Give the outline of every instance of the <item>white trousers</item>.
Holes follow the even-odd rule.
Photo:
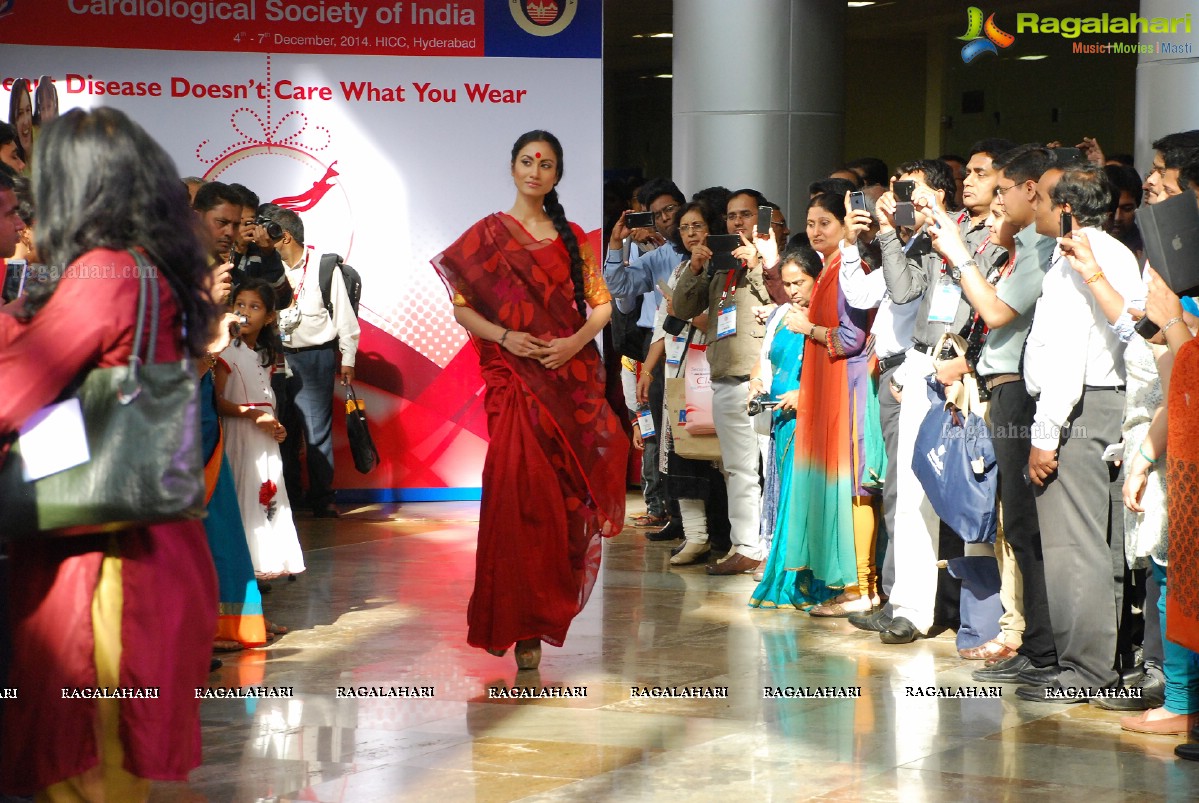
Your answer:
[[[726,484],[733,550],[753,560],[762,560],[765,556],[760,533],[761,505],[761,491],[759,481],[759,451],[758,437],[747,411],[748,381],[743,382],[728,378],[712,380],[713,396],[713,418],[719,441]]]
[[[932,627],[938,578],[937,557],[939,534],[939,521],[912,469],[915,442],[919,428],[931,406],[928,396],[926,378],[934,373],[933,359],[928,355],[911,348],[905,361],[896,372],[895,381],[903,386],[898,425],[897,472],[897,491],[892,551],[895,565],[895,579],[890,598],[894,618],[908,618],[919,632],[926,633]],[[880,388],[880,392],[890,392],[890,388]]]

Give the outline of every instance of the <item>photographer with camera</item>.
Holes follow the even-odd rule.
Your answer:
[[[622,312],[630,310],[642,299],[638,326],[646,336],[646,349],[651,339],[654,315],[663,299],[659,285],[667,282],[675,269],[687,256],[677,244],[677,224],[680,208],[685,204],[685,196],[669,178],[651,179],[638,190],[638,200],[646,212],[624,211],[611,230],[604,266],[604,278],[617,306]],[[683,535],[682,523],[671,518],[671,505],[659,467],[660,437],[650,437],[643,440],[642,480],[647,512],[643,518],[633,519],[636,526],[662,528],[646,535],[649,540],[675,540]],[[651,382],[648,403],[656,434],[663,431],[661,412],[663,403],[664,377],[662,365],[650,370]],[[630,240],[647,241],[654,248],[634,259],[628,259],[624,244]],[[639,361],[644,362],[647,355],[641,352]]]
[[[298,213],[277,207],[265,215],[283,230],[276,247],[285,267],[287,280],[293,289],[294,304],[278,312],[278,324],[289,370],[288,392],[302,425],[299,429],[290,426],[282,450],[289,498],[296,507],[303,497],[299,455],[301,434],[305,443],[309,480],[308,502],[316,518],[335,518],[339,515],[334,507],[332,429],[334,378],[339,375],[343,385],[352,382],[360,329],[339,268],[334,268],[329,291],[332,314],[326,307],[319,281],[319,252],[304,243],[304,226]],[[340,370],[336,365],[340,353]]]
[[[890,626],[879,634],[884,644],[910,643],[934,626],[940,594],[942,624],[956,627],[958,581],[942,580],[946,587],[939,592],[937,561],[962,555],[963,541],[941,525],[911,467],[916,435],[931,405],[924,385],[932,375],[945,386],[955,382],[970,369],[966,359],[945,359],[933,351],[944,333],[961,333],[971,345],[968,357],[976,356],[984,329],[961,290],[960,279],[934,250],[927,228],[936,213],[945,214],[956,188],[949,165],[937,160],[921,160],[902,164],[892,191],[881,196],[877,205],[884,278],[893,303],[906,304],[920,299],[913,330],[913,346],[885,389],[901,402],[898,429],[895,522],[892,551],[895,565],[895,580],[890,600],[893,616]],[[983,226],[964,213],[953,223],[960,228],[976,259],[992,277],[1006,261],[1006,251],[991,243]],[[992,179],[974,172],[966,177],[966,203],[971,216],[980,198],[985,196],[988,208],[994,194]],[[913,232],[905,244],[900,238],[900,228]],[[980,152],[974,153],[969,164],[978,166]],[[986,170],[991,170],[991,158],[986,156]]]
[[[711,368],[714,421],[720,445],[728,499],[733,550],[717,565],[707,567],[710,575],[731,575],[758,570],[764,556],[760,529],[759,440],[746,409],[750,373],[759,356],[766,327],[754,314],[754,308],[772,304],[763,277],[763,269],[778,263],[778,247],[772,230],[758,235],[754,223],[765,200],[756,190],[744,189],[731,194],[725,212],[727,233],[739,235],[743,245],[733,250],[727,267],[716,267],[710,243],[695,250],[687,270],[681,273],[672,298],[676,317],[689,319],[707,311],[708,360]]]

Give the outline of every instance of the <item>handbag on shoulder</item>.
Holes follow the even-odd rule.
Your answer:
[[[346,425],[347,437],[356,470],[364,474],[370,473],[380,461],[379,455],[368,428],[364,402],[358,399],[351,384],[346,384]]]
[[[116,531],[142,525],[202,517],[205,493],[199,406],[198,377],[191,359],[154,363],[159,325],[159,288],[151,268],[140,253],[131,251],[137,262],[140,285],[132,351],[128,365],[92,370],[57,402],[78,400],[88,452],[83,463],[27,482],[19,438],[0,468],[0,539],[21,540]],[[147,305],[150,324],[146,333]]]
[[[947,389],[930,377],[928,392],[933,403],[920,426],[913,451],[912,468],[937,516],[967,543],[994,543],[997,532],[998,513],[996,504],[998,481],[997,462],[989,431],[985,422],[985,406],[979,399],[977,380],[970,372]],[[966,343],[959,335],[947,334],[937,345],[937,354],[948,344],[950,354],[965,355]]]

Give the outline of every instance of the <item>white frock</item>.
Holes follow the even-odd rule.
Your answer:
[[[224,448],[231,467],[253,566],[258,579],[267,579],[304,572],[305,566],[284,481],[282,460],[278,443],[248,418],[223,417]],[[234,404],[268,408],[274,412],[275,399],[270,380],[271,368],[262,366],[259,353],[236,341],[220,355],[221,362],[230,370],[224,391],[224,399]],[[265,505],[261,499],[270,497]]]

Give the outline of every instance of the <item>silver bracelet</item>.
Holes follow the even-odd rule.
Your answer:
[[[1165,323],[1161,329],[1162,334],[1164,336],[1169,328],[1174,325],[1183,321],[1183,319],[1181,316],[1177,316],[1172,318]]]

